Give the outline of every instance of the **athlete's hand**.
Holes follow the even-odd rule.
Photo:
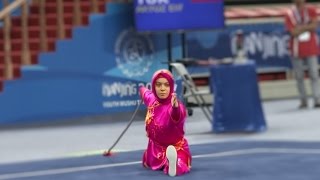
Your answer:
[[[176,95],[176,93],[172,93],[172,96],[171,101],[172,107],[178,107],[179,106],[178,101]]]

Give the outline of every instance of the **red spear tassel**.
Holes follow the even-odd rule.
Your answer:
[[[111,156],[115,153],[111,153],[111,151],[106,151],[103,153],[104,154],[102,155],[108,157],[106,156]]]

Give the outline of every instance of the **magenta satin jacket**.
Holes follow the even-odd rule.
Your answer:
[[[186,112],[185,108],[183,104],[179,102],[179,107],[176,108],[171,106],[171,101],[168,101],[160,103],[157,99],[152,91],[144,87],[140,87],[139,91],[142,99],[144,103],[147,107],[147,114],[145,120],[145,126],[148,139],[149,137],[147,148],[144,153],[143,158],[143,165],[154,170],[164,170],[165,173],[167,173],[168,166],[168,162],[165,155],[166,149],[168,145],[174,145],[177,150],[178,155],[177,170],[177,175],[180,175],[189,172],[191,167],[191,155],[187,141],[184,137],[184,125],[186,118]]]

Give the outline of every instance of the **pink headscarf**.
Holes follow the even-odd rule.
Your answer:
[[[170,71],[169,71],[165,69],[161,69],[157,71],[153,74],[151,85],[152,83],[152,91],[156,98],[160,103],[162,103],[166,104],[171,102],[172,93],[174,92],[174,81],[173,76]],[[157,96],[155,88],[155,84],[157,79],[161,77],[167,79],[169,83],[170,88],[170,92],[168,97],[166,99],[162,99]]]

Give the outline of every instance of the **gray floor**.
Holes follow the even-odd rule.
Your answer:
[[[141,157],[147,141],[144,130],[143,112],[137,118],[117,146],[112,156],[104,157],[100,154],[113,143],[126,125],[130,116],[117,121],[104,117],[90,117],[78,119],[64,123],[56,123],[8,127],[0,127],[0,180],[14,179],[35,180],[60,179],[76,180],[83,179],[117,179],[122,180],[129,179],[169,179],[160,171],[156,172],[144,169],[141,164]],[[188,138],[193,159],[191,173],[177,178],[182,178],[188,180],[196,179],[255,180],[281,179],[286,180],[298,180],[302,179],[317,180],[320,167],[320,151],[319,132],[320,124],[319,119],[320,109],[313,109],[297,110],[298,100],[282,100],[280,101],[270,101],[262,102],[268,126],[267,131],[259,133],[227,133],[217,134],[213,133],[210,123],[206,120],[199,109],[195,109],[194,115],[188,119],[186,126],[186,137]]]
[[[96,155],[101,154],[103,150],[109,148],[126,125],[127,121],[97,123],[97,120],[91,120],[96,123],[90,123],[90,117],[85,123],[54,126],[43,126],[37,127],[1,129],[0,134],[0,147],[1,151],[0,156],[0,164],[6,164],[29,161],[42,160],[46,160],[70,157],[82,157],[88,155]],[[186,136],[191,145],[237,141],[280,141],[311,142],[320,142],[320,109],[313,109],[297,110],[298,101],[298,99],[271,101],[262,102],[266,119],[268,126],[268,130],[261,133],[239,133],[213,134],[211,126],[200,111],[196,108],[194,115],[189,118],[186,125]],[[122,139],[119,144],[115,147],[115,151],[122,152],[126,151],[141,150],[145,148],[147,140],[145,135],[143,117],[141,115],[132,125]]]

